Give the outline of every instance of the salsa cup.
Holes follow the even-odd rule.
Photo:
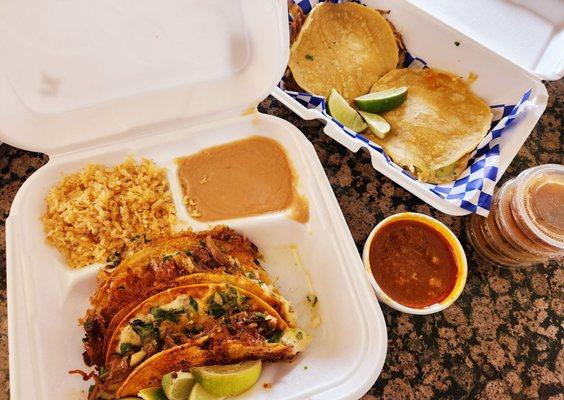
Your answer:
[[[462,292],[466,282],[468,270],[466,256],[463,248],[460,242],[454,233],[445,225],[439,221],[429,216],[423,214],[410,212],[405,212],[392,215],[379,222],[369,235],[366,241],[363,252],[363,260],[367,276],[376,294],[378,300],[399,311],[406,313],[420,315],[426,315],[435,313],[445,309],[455,302]],[[379,285],[373,275],[370,263],[369,254],[371,245],[378,232],[382,230],[386,225],[399,220],[411,220],[421,222],[431,227],[441,234],[452,247],[458,270],[456,281],[454,287],[445,299],[437,303],[421,308],[415,308],[406,306],[392,299]]]

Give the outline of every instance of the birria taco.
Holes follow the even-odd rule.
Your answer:
[[[118,325],[109,340],[105,361],[106,376],[103,382],[99,382],[91,393],[91,398],[119,398],[137,394],[140,389],[158,386],[163,375],[169,372],[187,369],[192,366],[218,364],[229,364],[248,359],[279,360],[290,358],[303,349],[309,340],[306,333],[296,328],[291,328],[275,310],[254,294],[232,285],[223,283],[208,283],[175,287],[151,296],[128,313]]]
[[[153,241],[140,251],[124,259],[121,264],[109,272],[103,270],[98,277],[98,286],[91,300],[91,305],[82,321],[86,334],[84,340],[84,360],[87,365],[103,366],[109,340],[118,324],[135,307],[150,296],[172,287],[201,283],[228,283],[254,294],[275,309],[289,326],[295,326],[295,317],[290,305],[273,285],[260,263],[260,255],[256,246],[245,237],[224,226],[218,226],[211,230],[196,233],[187,232],[171,237]]]
[[[122,398],[137,395],[139,390],[157,386],[164,375],[174,371],[185,371],[194,366],[231,364],[246,360],[279,360],[291,358],[304,349],[309,340],[307,334],[296,327],[296,319],[290,304],[272,283],[261,265],[258,248],[245,237],[224,226],[218,226],[208,231],[196,232],[185,232],[151,241],[141,250],[124,258],[119,265],[111,270],[104,269],[99,272],[96,291],[90,300],[91,305],[82,321],[86,334],[84,340],[84,360],[87,365],[96,367],[95,371],[88,374],[79,370],[71,371],[82,374],[85,379],[93,378],[95,382],[88,395],[89,400]]]

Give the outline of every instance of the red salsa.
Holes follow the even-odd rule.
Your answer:
[[[458,268],[453,248],[446,238],[433,227],[420,221],[406,219],[392,222],[385,226],[377,232],[371,243],[369,254],[369,259],[373,276],[382,290],[391,298],[402,305],[414,308],[421,308],[441,302],[451,293],[455,286],[458,274]]]

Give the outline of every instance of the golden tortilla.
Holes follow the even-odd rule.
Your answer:
[[[333,87],[348,101],[351,102],[356,97],[366,94],[377,79],[397,66],[399,50],[392,28],[386,19],[376,10],[354,3],[335,4],[326,2],[317,5],[309,14],[296,40],[292,45],[289,66],[296,81],[304,90],[314,94],[327,97]]]
[[[274,361],[291,358],[306,346],[309,338],[303,331],[289,327],[277,312],[265,302],[246,290],[227,284],[202,283],[169,289],[153,296],[139,305],[124,318],[110,340],[105,363],[108,373],[105,383],[107,392],[115,391],[118,398],[135,395],[142,388],[157,386],[164,374],[180,369],[187,370],[190,366],[206,364],[229,364],[248,359],[258,359]],[[142,349],[147,350],[152,347],[154,353],[137,365],[130,365],[134,353]],[[130,350],[123,345],[136,347]]]
[[[391,130],[384,140],[371,136],[372,140],[382,146],[395,163],[415,174],[420,180],[432,183],[443,183],[450,182],[457,178],[466,167],[469,155],[486,135],[490,127],[492,119],[491,111],[487,103],[473,92],[466,81],[450,73],[428,68],[430,69],[401,69],[390,72],[377,81],[372,88],[371,92],[404,86],[408,86],[408,95],[406,100],[400,107],[382,114],[390,124]]]

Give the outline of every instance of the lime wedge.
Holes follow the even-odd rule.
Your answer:
[[[144,400],[167,400],[167,399],[161,387],[156,387],[152,388],[149,388],[143,389],[138,392],[138,397],[139,397]]]
[[[231,365],[206,366],[200,367],[193,367],[191,371],[199,384],[207,391],[217,396],[236,396],[250,389],[257,382],[262,370],[262,363],[259,359],[254,361],[249,361]]]
[[[384,118],[379,115],[366,112],[360,111],[361,116],[363,117],[371,131],[380,139],[384,139],[387,134],[390,130],[390,126],[388,122]]]
[[[404,86],[397,88],[389,89],[368,94],[355,98],[354,101],[359,110],[360,110],[372,113],[380,113],[391,110],[400,106],[404,102],[407,97],[408,88]]]
[[[187,400],[189,397],[191,391],[196,382],[195,378],[190,373],[186,372],[172,372],[163,376],[162,381],[162,388],[168,400]]]
[[[206,391],[201,385],[197,383],[194,387],[193,387],[188,400],[222,400],[226,398],[223,396],[216,396]]]
[[[329,114],[345,126],[356,132],[360,132],[366,129],[367,127],[362,118],[355,109],[351,107],[343,97],[333,88],[327,99],[327,105]]]

